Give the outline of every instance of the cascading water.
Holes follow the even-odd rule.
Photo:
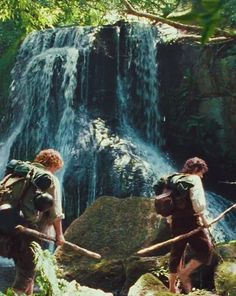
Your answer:
[[[133,195],[144,196],[151,196],[153,183],[162,175],[175,170],[171,160],[157,147],[161,140],[159,127],[160,117],[158,106],[158,43],[160,39],[158,29],[145,25],[123,25],[98,28],[66,28],[36,32],[28,36],[20,49],[15,67],[12,72],[13,79],[10,98],[11,102],[12,123],[0,148],[0,168],[2,174],[8,158],[33,159],[36,153],[43,148],[53,147],[61,152],[66,164],[59,177],[63,183],[65,211],[68,223],[78,215],[100,195],[110,195],[124,197]],[[212,217],[228,206],[229,202],[213,193],[208,193],[209,206],[209,216]],[[228,220],[226,224],[221,222],[214,234],[217,240],[228,240],[234,238],[233,228]],[[232,213],[227,217],[235,221],[235,217]]]
[[[10,150],[13,156],[26,159],[30,159],[43,147],[54,147],[60,151],[67,165],[73,146],[76,115],[73,105],[77,86],[77,63],[81,54],[82,59],[86,55],[93,43],[94,35],[96,30],[91,28],[66,28],[62,30],[51,30],[34,33],[26,38],[19,52],[16,64],[12,72],[13,80],[11,87],[12,108],[15,115],[14,122],[16,126],[18,121],[22,122],[17,129],[18,133],[14,132],[10,137],[12,145],[9,145],[9,139],[2,149],[5,157],[1,164],[1,169],[5,166]],[[86,86],[81,82],[81,92],[78,96],[82,105],[85,99],[83,89]],[[87,69],[87,58],[83,61],[81,58],[82,68]],[[66,166],[61,174],[62,180]]]
[[[163,154],[158,147],[154,147],[151,143],[161,144],[159,124],[160,120],[160,114],[158,108],[158,100],[159,96],[158,91],[158,51],[158,43],[160,39],[157,28],[151,28],[148,26],[138,25],[128,27],[128,37],[127,37],[124,51],[126,55],[132,57],[128,60],[124,60],[123,65],[118,65],[119,72],[117,77],[118,81],[117,93],[122,107],[122,114],[125,114],[122,121],[123,128],[125,131],[125,138],[132,139],[132,143],[143,152],[143,157],[151,167],[149,170],[153,171],[155,176],[160,176],[177,170],[168,156]],[[231,212],[222,220],[212,229],[212,233],[216,241],[227,241],[235,238],[234,223],[236,217],[235,213]],[[207,192],[208,209],[207,214],[209,221],[217,216],[231,205],[232,203],[220,196],[212,192]],[[137,123],[132,122],[138,119],[141,121]],[[138,115],[134,116],[135,112],[139,112]],[[134,126],[139,130],[135,132]]]

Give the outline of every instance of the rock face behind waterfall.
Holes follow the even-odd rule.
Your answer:
[[[179,158],[185,159],[187,155],[200,155],[208,161],[211,173],[211,177],[217,184],[216,180],[234,180],[236,159],[235,153],[236,145],[236,101],[235,99],[236,87],[235,81],[236,77],[236,46],[235,42],[220,43],[203,46],[189,42],[179,42],[171,45],[167,44],[161,44],[158,51],[160,60],[159,66],[160,76],[160,108],[164,119],[163,124],[164,137],[166,140],[166,148]],[[221,183],[218,187],[219,193],[224,185],[224,190],[230,187]],[[235,189],[232,187],[231,197],[235,199]]]
[[[150,257],[141,257],[135,256],[136,252],[143,247],[155,242],[162,241],[169,238],[169,234],[168,227],[164,219],[156,215],[153,200],[135,197],[123,199],[119,199],[112,197],[102,197],[95,201],[93,205],[86,210],[84,214],[70,225],[65,234],[66,239],[83,247],[94,251],[100,253],[102,257],[101,261],[85,258],[67,248],[60,248],[57,252],[57,257],[68,279],[76,279],[80,284],[101,289],[105,291],[114,291],[123,289],[124,296],[128,289],[143,273],[153,271],[158,268],[160,263],[157,258],[150,255]]]

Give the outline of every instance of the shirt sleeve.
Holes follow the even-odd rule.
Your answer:
[[[206,207],[206,200],[204,191],[201,179],[199,176],[195,175],[191,175],[190,177],[192,182],[194,185],[190,190],[190,200],[191,198],[193,208],[197,215],[198,214],[203,214]]]
[[[52,187],[49,188],[48,193],[49,193],[53,196],[54,200],[54,204],[52,208],[49,211],[49,220],[53,223],[55,220],[60,219],[64,219],[64,215],[62,209],[62,199],[60,183],[57,177],[53,175],[53,183]]]

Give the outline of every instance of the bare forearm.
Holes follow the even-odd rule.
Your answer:
[[[64,238],[62,227],[62,220],[60,219],[58,219],[54,221],[53,225],[56,233],[56,237],[57,243],[58,244],[60,245],[64,243],[65,239]]]

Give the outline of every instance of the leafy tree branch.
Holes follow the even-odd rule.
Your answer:
[[[201,26],[182,23],[158,15],[136,10],[131,3],[127,0],[123,0],[126,9],[126,13],[132,15],[146,18],[153,21],[157,23],[159,22],[164,23],[171,26],[184,31],[190,33],[191,38],[196,40],[200,39],[204,42],[208,41],[211,36],[214,35],[217,37],[209,40],[217,40],[221,41],[225,39],[236,39],[236,32],[232,30],[224,30],[216,27],[216,14],[218,14],[221,7],[220,5],[216,6],[211,8],[208,15],[208,20],[206,24]],[[199,16],[206,19],[207,13],[201,15],[199,12]],[[191,33],[196,33],[201,35],[201,37],[195,36]],[[180,38],[188,38],[188,34],[186,34]]]

